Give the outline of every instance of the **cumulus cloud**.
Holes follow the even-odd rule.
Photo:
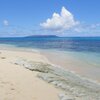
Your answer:
[[[8,26],[9,24],[8,20],[4,20],[3,22],[4,26]]]
[[[60,14],[56,13],[53,13],[52,18],[48,18],[46,21],[46,22],[41,23],[40,25],[45,29],[57,31],[60,32],[58,31],[63,31],[68,30],[77,25],[78,24],[80,23],[77,21],[75,21],[74,16],[64,7],[62,7],[61,12]]]

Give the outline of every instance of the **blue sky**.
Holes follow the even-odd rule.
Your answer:
[[[35,35],[39,35],[48,34],[46,35],[51,34],[62,36],[100,36],[100,12],[99,14],[100,6],[100,0],[0,0],[0,37],[9,36],[16,36]]]

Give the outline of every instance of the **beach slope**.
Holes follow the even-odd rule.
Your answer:
[[[44,62],[49,62],[44,57],[37,52],[36,51],[31,53],[31,52],[14,51],[8,50],[0,50],[0,100],[59,100],[58,95],[57,95],[60,91],[53,86],[43,81],[36,77],[38,72],[33,72],[27,69],[22,66],[19,66],[15,64],[13,64],[13,61],[17,59],[22,59],[22,58],[30,60]]]

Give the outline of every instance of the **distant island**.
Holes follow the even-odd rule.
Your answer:
[[[33,35],[29,36],[24,37],[26,38],[57,38],[59,36],[53,35]]]

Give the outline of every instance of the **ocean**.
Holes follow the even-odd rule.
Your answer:
[[[23,38],[0,38],[0,43],[3,44],[1,43],[5,44],[9,44],[16,45],[18,47],[27,47],[31,48],[46,49],[56,49],[62,51],[69,51],[84,52],[94,52],[99,53],[100,51],[100,37],[72,37],[74,38],[70,37],[60,37],[50,38],[52,37],[48,38],[49,37],[45,38],[46,37],[42,38],[44,37],[40,38],[42,37],[36,38],[29,37],[25,38],[25,37]]]
[[[69,70],[73,70],[78,73],[82,75],[99,81],[100,83],[100,37],[22,37],[18,38],[0,38],[0,44],[4,44],[13,45],[17,47],[22,47],[32,49],[36,49],[40,50],[40,52],[46,56],[51,62],[55,64],[65,68]]]

